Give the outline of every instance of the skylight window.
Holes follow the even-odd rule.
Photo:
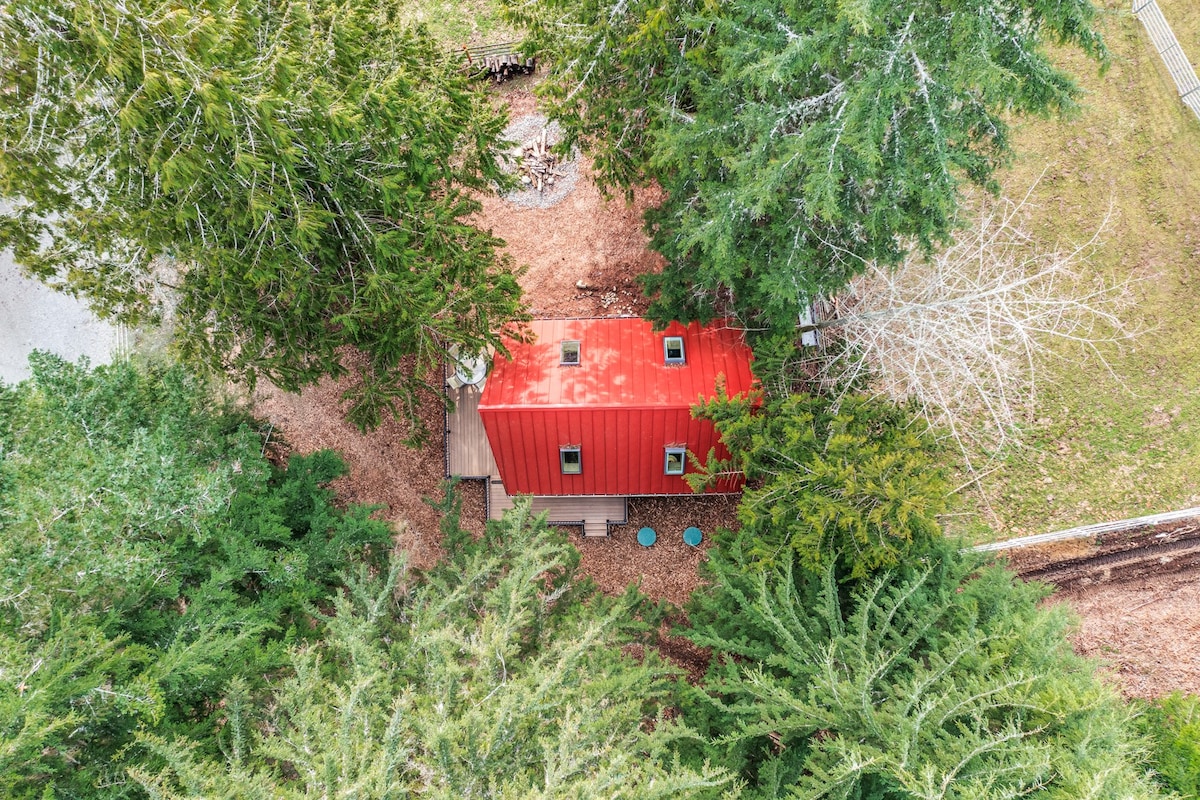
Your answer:
[[[669,336],[664,338],[664,361],[668,364],[681,364],[686,363],[683,337],[679,336]]]
[[[664,474],[669,475],[683,475],[685,470],[686,458],[686,448],[674,447],[669,447],[665,449],[665,461]]]
[[[563,340],[561,343],[561,352],[560,365],[580,365],[580,342],[576,340]]]
[[[560,447],[560,463],[562,475],[572,475],[581,474],[581,448],[577,447]]]

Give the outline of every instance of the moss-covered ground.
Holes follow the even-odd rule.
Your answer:
[[[1124,312],[1130,324],[1141,332],[1133,343],[1104,348],[1110,374],[1098,361],[1067,350],[1043,369],[1038,406],[1030,416],[1021,445],[1009,451],[963,493],[960,514],[950,519],[950,529],[980,539],[1037,533],[1075,525],[1200,505],[1200,146],[1200,120],[1183,105],[1164,66],[1124,0],[1107,0],[1104,29],[1113,60],[1109,70],[1100,76],[1094,64],[1075,53],[1061,53],[1060,63],[1077,75],[1087,92],[1080,112],[1067,119],[1020,121],[1015,139],[1017,159],[1001,179],[1006,195],[1019,196],[1044,173],[1033,192],[1037,236],[1047,244],[1084,241],[1096,230],[1111,207],[1112,213],[1089,267],[1095,275],[1113,281],[1136,278],[1135,303]],[[1200,56],[1200,8],[1188,0],[1160,0],[1162,9],[1195,64]]]

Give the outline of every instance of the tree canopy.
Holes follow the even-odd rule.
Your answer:
[[[172,798],[224,796],[303,797],[323,796],[464,798],[468,797],[568,799],[713,797],[730,782],[717,769],[680,767],[669,754],[674,727],[652,711],[668,695],[670,671],[652,657],[639,664],[617,649],[637,626],[633,594],[613,601],[595,595],[576,573],[578,554],[522,501],[479,540],[452,531],[447,560],[420,580],[395,568],[387,581],[357,579],[337,603],[329,634],[321,644],[294,651],[294,676],[276,687],[271,699],[238,721],[245,739],[219,759],[201,758],[185,742],[156,739],[147,742],[165,763],[161,770],[136,769],[134,775],[154,796]]]
[[[1073,654],[1067,635],[1072,624],[1064,604],[1041,605],[1046,587],[1021,582],[1005,569],[981,567],[979,558],[943,545],[925,549],[919,560],[865,579],[848,593],[836,584],[832,564],[815,580],[786,561],[774,568],[757,571],[730,543],[713,553],[712,589],[699,593],[690,607],[688,637],[716,654],[705,681],[683,702],[683,718],[709,741],[690,750],[691,758],[729,768],[748,782],[744,798],[825,798],[843,800],[964,800],[968,798],[1160,798],[1142,765],[1141,745],[1130,724],[1131,711],[1096,673],[1096,664]]]
[[[381,558],[390,547],[391,530],[362,507],[338,511],[325,484],[345,471],[339,459],[329,452],[293,457],[285,471],[266,460],[262,435],[251,419],[217,401],[206,386],[179,369],[116,364],[91,370],[35,353],[32,379],[12,388],[0,385],[0,599],[0,793],[7,797],[94,796],[98,786],[111,784],[110,797],[122,797],[126,765],[141,754],[132,744],[136,730],[165,730],[201,737],[207,747],[217,705],[231,679],[260,690],[265,677],[286,665],[287,643],[319,636],[323,626],[312,605],[326,598],[350,562]]]
[[[794,554],[804,568],[819,571],[830,564],[841,579],[860,579],[897,564],[911,552],[920,552],[942,535],[936,516],[944,510],[947,487],[912,419],[894,404],[848,393],[836,401],[802,394],[767,400],[760,407],[755,398],[730,398],[720,391],[718,396],[696,408],[693,414],[713,421],[732,457],[720,461],[710,452],[698,472],[687,478],[695,489],[736,472],[748,480],[737,510],[742,533],[752,554],[764,564],[790,560]]]
[[[619,186],[655,179],[666,189],[666,202],[649,216],[654,245],[668,259],[664,272],[644,278],[655,300],[650,313],[660,321],[736,313],[748,328],[792,329],[803,306],[815,295],[836,290],[871,262],[896,263],[913,244],[928,248],[949,238],[964,184],[994,188],[991,175],[1011,156],[1008,116],[1070,111],[1080,93],[1070,76],[1054,66],[1044,49],[1048,43],[1075,46],[1104,65],[1108,55],[1094,25],[1098,13],[1089,0],[1047,3],[1034,0],[877,0],[831,3],[819,0],[702,2],[691,0],[540,0],[509,4],[511,17],[529,26],[534,43],[555,59],[543,94],[572,137],[594,151],[603,178]]]
[[[888,462],[901,490],[920,464],[887,459],[921,443],[886,432],[899,418],[844,403],[843,412],[785,405],[760,427],[733,425],[732,442],[751,441],[764,476],[792,471],[824,476],[809,488],[790,478],[775,487],[783,518],[765,513],[737,533],[719,532],[708,554],[708,586],[693,596],[682,633],[711,654],[708,673],[690,686],[653,649],[663,616],[635,592],[605,597],[580,573],[580,554],[523,501],[477,538],[461,528],[453,492],[440,505],[444,560],[426,572],[411,570],[391,549],[390,530],[360,507],[339,511],[326,484],[344,469],[332,454],[292,455],[285,469],[269,462],[259,427],[181,369],[118,364],[91,370],[39,354],[30,381],[0,391],[0,791],[7,797],[390,797],[611,798],[819,797],[888,800],[919,798],[1154,798],[1126,707],[1070,647],[1065,607],[1040,604],[1046,593],[918,528],[909,539],[868,542],[884,554],[856,573],[836,557],[816,559],[790,544],[791,517],[808,503],[858,524],[871,513],[873,495],[852,482],[885,480]],[[1163,736],[1159,764],[1187,778],[1191,711]],[[828,465],[817,458],[805,427],[829,441]],[[851,536],[831,542],[857,556]],[[779,542],[768,561],[758,539]]]
[[[731,783],[722,771],[675,763],[673,741],[686,734],[664,717],[676,672],[651,653],[636,659],[625,648],[646,638],[651,607],[634,592],[608,599],[578,572],[580,555],[524,501],[477,539],[460,528],[453,492],[442,504],[444,561],[425,573],[407,569],[402,555],[392,556],[391,530],[363,508],[338,509],[326,484],[345,469],[331,453],[291,456],[285,470],[268,461],[260,427],[181,369],[119,364],[91,370],[37,354],[31,381],[0,389],[0,696],[0,793],[5,797],[333,797],[663,798],[720,796]]]
[[[166,295],[175,302],[180,350],[190,360],[251,383],[261,375],[290,390],[347,371],[345,348],[357,348],[366,358],[351,362],[361,378],[348,393],[352,421],[372,426],[388,411],[415,417],[416,393],[454,346],[464,353],[499,344],[499,331],[521,315],[517,282],[494,237],[465,221],[478,206],[465,192],[502,179],[493,152],[504,118],[427,34],[399,26],[387,10],[333,0],[198,0],[181,4],[162,0],[13,1],[0,19],[0,198],[0,246],[14,246],[18,261],[46,282],[86,296],[97,311],[134,322],[152,316]]]

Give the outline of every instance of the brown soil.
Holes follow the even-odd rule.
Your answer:
[[[1177,690],[1200,693],[1200,569],[1197,565],[1197,520],[1189,520],[1146,529],[1113,534],[1066,547],[1040,548],[1014,552],[1009,564],[1025,577],[1035,577],[1055,584],[1059,589],[1049,602],[1067,602],[1082,620],[1074,641],[1077,652],[1106,661],[1121,690],[1128,696],[1154,698]]]
[[[698,568],[711,544],[712,533],[719,527],[731,528],[735,525],[736,499],[728,496],[703,497],[683,496],[676,498],[630,498],[627,525],[611,526],[608,539],[585,540],[577,529],[569,537],[582,554],[581,568],[606,592],[618,593],[634,582],[648,596],[682,606],[699,583]],[[699,546],[693,547],[683,542],[682,533],[689,526],[699,526],[705,537]],[[637,542],[637,533],[644,526],[655,530],[658,538],[652,547],[644,547]]]
[[[422,419],[433,435],[430,444],[414,450],[403,443],[410,432],[408,424],[388,417],[376,431],[363,435],[346,420],[340,396],[353,379],[348,377],[339,382],[326,379],[296,395],[264,383],[256,396],[256,413],[270,422],[279,431],[290,450],[307,453],[322,449],[334,449],[344,457],[350,473],[334,482],[334,488],[343,503],[381,506],[379,515],[393,523],[397,531],[397,545],[407,553],[413,566],[430,567],[441,555],[438,532],[439,515],[423,498],[442,498],[443,450],[440,433],[443,429],[442,404],[432,394],[422,405]],[[479,493],[464,495],[464,519],[483,518],[483,495]],[[353,364],[355,356],[348,353],[347,362]]]
[[[1053,596],[1052,601],[1067,602],[1081,618],[1080,630],[1074,638],[1077,652],[1107,661],[1121,689],[1128,696],[1149,698],[1160,697],[1176,690],[1200,694],[1200,570],[1194,568],[1133,582],[1101,584]]]
[[[473,221],[508,242],[506,250],[518,266],[528,267],[520,282],[531,313],[537,317],[579,317],[641,315],[647,304],[635,281],[637,275],[662,269],[662,257],[648,249],[642,226],[642,212],[661,201],[662,193],[656,186],[637,191],[631,204],[622,197],[605,198],[592,180],[591,161],[581,157],[581,178],[570,194],[550,208],[524,208],[495,195],[479,198],[484,208]],[[513,121],[536,111],[535,99],[526,87],[507,85],[503,94]]]

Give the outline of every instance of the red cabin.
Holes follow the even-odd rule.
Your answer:
[[[718,379],[723,379],[731,396],[752,390],[751,354],[739,331],[721,325],[673,324],[663,331],[653,331],[650,323],[638,318],[536,320],[530,324],[535,339],[529,343],[509,343],[511,358],[497,356],[477,407],[505,493],[544,496],[641,496],[691,493],[683,475],[693,470],[686,457],[688,450],[702,456],[715,446],[719,455],[726,455],[711,422],[691,419],[691,406],[715,395]],[[731,485],[721,489],[735,492],[741,486]]]

